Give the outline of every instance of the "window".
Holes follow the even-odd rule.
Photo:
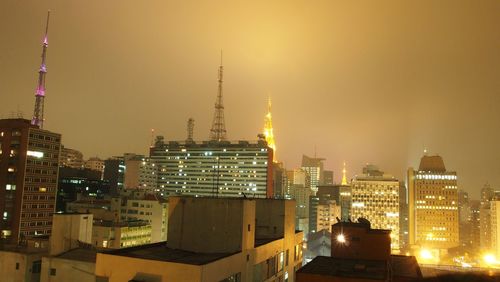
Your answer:
[[[32,264],[32,273],[40,273],[41,271],[41,262],[39,259],[38,261],[34,261]]]
[[[56,276],[56,269],[55,268],[51,268],[50,271],[50,276]]]
[[[19,271],[19,263],[16,263],[15,267],[17,271],[18,269]]]

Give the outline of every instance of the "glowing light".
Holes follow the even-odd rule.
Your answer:
[[[38,158],[43,158],[44,154],[43,152],[35,151],[27,151],[27,156],[30,156]]]
[[[268,106],[268,114],[267,112],[265,119],[264,132],[265,139],[268,144],[268,148],[269,147],[273,149],[273,161],[276,161],[276,146],[274,138],[272,122],[271,107],[271,100],[269,97]]]
[[[344,161],[343,166],[342,174],[343,172],[343,174],[341,182],[341,185],[348,185],[347,181],[346,172],[346,164]]]
[[[483,257],[484,262],[489,265],[492,265],[498,263],[496,257],[492,254],[485,254]]]
[[[422,249],[420,252],[420,258],[424,259],[425,260],[430,260],[434,258],[434,257],[431,252],[431,251],[426,249]]]
[[[346,239],[344,235],[343,234],[339,234],[338,236],[337,234],[336,240],[337,238],[337,242],[341,243],[345,243],[346,241]]]

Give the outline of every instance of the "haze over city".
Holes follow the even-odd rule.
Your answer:
[[[340,181],[342,162],[347,161],[349,177],[359,172],[365,163],[372,163],[403,181],[407,166],[417,167],[424,150],[442,156],[448,170],[457,171],[459,186],[477,199],[481,187],[487,182],[496,187],[500,185],[500,154],[497,147],[500,142],[500,48],[500,1],[386,1],[368,2],[322,1],[150,1],[140,4],[136,1],[5,1],[0,2],[0,68],[1,118],[21,110],[26,118],[31,118],[42,34],[47,9],[52,10],[50,26],[45,129],[64,133],[62,144],[82,151],[86,157],[97,156],[104,158],[125,152],[146,153],[151,140],[151,128],[168,140],[186,139],[186,121],[191,117],[195,119],[194,139],[208,140],[217,90],[217,69],[223,49],[225,118],[229,140],[255,140],[262,131],[268,96],[273,100],[273,119],[278,159],[291,168],[299,166],[302,154],[326,158],[325,167],[335,171],[335,180]]]

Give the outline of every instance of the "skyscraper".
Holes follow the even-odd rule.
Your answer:
[[[52,215],[55,209],[57,183],[58,179],[58,167],[61,139],[61,135],[46,130],[40,129],[38,125],[32,125],[29,120],[21,119],[5,119],[0,121],[0,210],[2,217],[0,228],[0,237],[16,243],[38,235],[49,235],[51,231]]]
[[[399,213],[399,181],[392,176],[381,171],[375,165],[368,165],[363,168],[363,174],[355,176],[351,183],[351,190],[352,204],[351,215],[354,219],[363,218],[368,219],[374,228],[391,230],[391,249],[398,252],[400,248],[400,239],[399,234],[400,230]]]
[[[323,172],[323,163],[324,159],[322,158],[315,158],[317,157],[312,158],[305,155],[303,155],[302,160],[301,168],[305,171],[310,175],[311,190],[315,193],[317,192]]]
[[[154,147],[150,149],[150,158],[158,167],[158,188],[165,197],[176,195],[209,196],[238,197],[273,197],[272,186],[273,182],[272,171],[272,150],[268,150],[267,143],[263,140],[256,142],[241,141],[235,142],[224,141],[216,142],[211,141],[205,142],[163,142],[160,137]]]
[[[421,248],[443,251],[459,245],[459,220],[458,205],[457,176],[456,172],[446,170],[443,160],[440,156],[428,156],[424,155],[421,159],[419,169],[415,171],[412,167],[408,169],[409,219],[409,240],[410,245],[417,246]]]

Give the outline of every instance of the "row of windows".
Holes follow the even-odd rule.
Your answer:
[[[31,133],[29,135],[30,138],[36,138],[40,140],[43,140],[56,142],[60,142],[60,138],[59,137],[55,137],[44,135],[42,135]]]

